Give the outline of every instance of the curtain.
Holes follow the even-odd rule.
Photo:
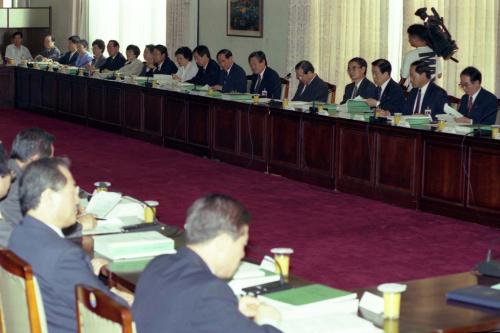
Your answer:
[[[185,0],[167,0],[167,46],[171,57],[173,57],[176,49],[182,46],[187,46],[191,47],[195,46],[196,42],[192,37],[193,27],[193,23],[195,23],[195,27],[197,22],[193,22],[192,8],[192,7],[197,5],[197,1]]]
[[[89,1],[89,43],[98,38],[106,42],[111,39],[117,40],[120,44],[122,53],[125,53],[125,48],[131,44],[137,45],[141,50],[141,55],[146,44],[166,44],[167,8],[167,1],[153,0],[86,0],[81,1]]]
[[[443,76],[441,83],[444,89],[451,95],[459,97],[464,93],[458,86],[460,72],[466,67],[471,65],[479,69],[483,75],[483,85],[488,91],[500,93],[499,81],[500,62],[497,55],[500,42],[499,15],[499,0],[493,0],[414,0],[412,1],[404,1],[404,28],[403,33],[406,40],[406,28],[413,23],[422,23],[421,19],[413,14],[419,8],[428,7],[428,14],[431,14],[431,7],[435,7],[439,14],[444,18],[444,22],[452,37],[457,43],[459,49],[455,56],[460,62],[443,61]],[[411,48],[406,41],[403,47],[405,53]]]
[[[318,75],[324,80],[337,85],[337,102],[341,99],[345,85],[351,82],[346,71],[348,60],[359,55],[369,62],[388,55],[388,43],[389,25],[386,16],[388,9],[388,0],[338,0],[334,2],[327,0],[314,0],[308,1],[290,0],[290,18],[289,23],[287,68],[293,73],[295,64],[301,60],[308,60],[312,62]],[[292,79],[292,93],[296,88],[298,80]]]

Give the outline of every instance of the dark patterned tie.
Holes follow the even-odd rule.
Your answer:
[[[421,89],[418,89],[415,105],[414,114],[421,114],[420,110],[421,108],[420,103]]]
[[[261,83],[261,77],[259,74],[258,77],[255,87],[254,91],[258,93],[259,91],[259,90]]]
[[[356,96],[357,98],[358,92],[358,88],[356,84],[355,84],[351,98],[354,99]]]
[[[380,86],[378,87],[377,87],[376,92],[377,94],[377,98],[375,98],[379,101],[380,101],[382,96],[381,95],[382,90]]]
[[[470,114],[472,110],[473,104],[473,97],[471,96],[469,96],[467,107],[468,113]]]

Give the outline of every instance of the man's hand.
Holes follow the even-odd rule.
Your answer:
[[[216,85],[212,86],[212,89],[219,91],[221,91],[223,87],[221,86],[223,85]]]
[[[390,111],[385,110],[378,108],[376,109],[376,113],[377,113],[381,116],[382,116],[386,117],[391,115]]]
[[[244,296],[239,299],[239,305],[238,307],[240,312],[245,316],[249,318],[254,318],[257,314],[258,309],[260,305],[260,303],[255,297],[245,296]]]
[[[265,304],[260,304],[254,319],[257,324],[261,325],[265,324],[269,324],[275,326],[277,326],[281,321],[281,313],[275,308],[269,305]]]
[[[79,222],[82,226],[82,229],[85,230],[91,230],[95,228],[97,224],[97,221],[95,216],[91,214],[84,214],[86,215],[82,215],[77,218],[78,224]]]
[[[371,98],[369,98],[364,101],[371,107],[376,107],[378,102],[378,100]]]
[[[465,117],[457,117],[456,119],[455,117],[455,122],[460,123],[468,124],[472,124],[472,119]]]

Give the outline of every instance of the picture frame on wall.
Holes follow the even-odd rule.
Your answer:
[[[254,37],[259,38],[263,38],[263,0],[227,0],[227,35],[231,36]]]

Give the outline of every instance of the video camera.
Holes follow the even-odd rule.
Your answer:
[[[427,29],[430,46],[436,53],[439,56],[446,60],[450,59],[458,63],[457,59],[453,57],[458,49],[456,42],[452,38],[444,23],[443,19],[438,13],[433,6],[431,9],[433,15],[429,16],[427,13],[427,7],[419,8],[414,14],[419,17],[424,21],[424,25]]]

